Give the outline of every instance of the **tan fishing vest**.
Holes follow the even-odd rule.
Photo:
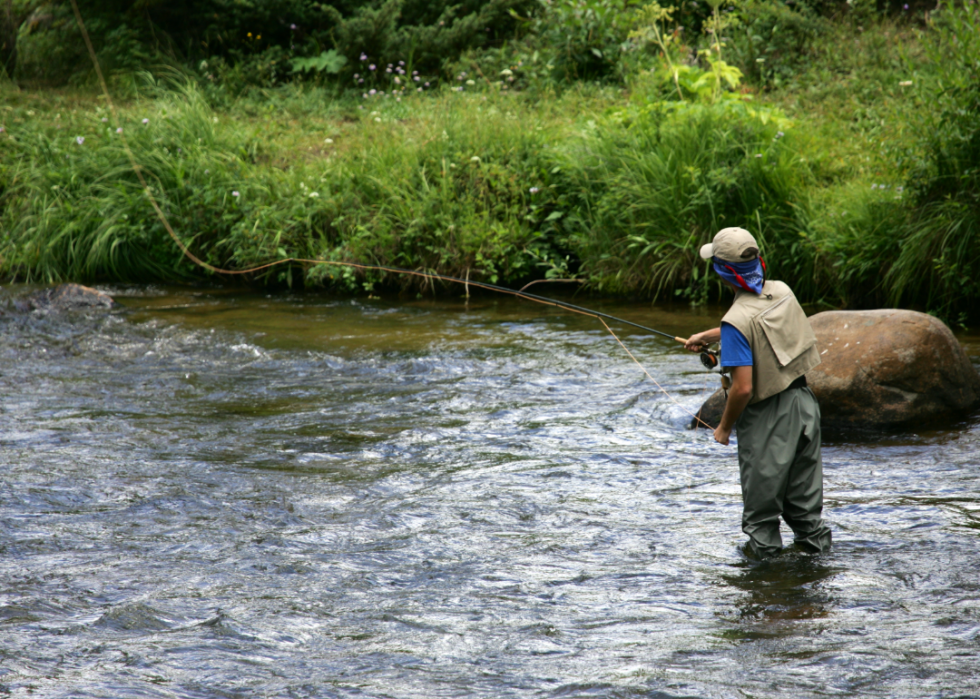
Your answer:
[[[781,281],[766,281],[760,295],[744,291],[739,291],[731,308],[722,320],[737,328],[747,339],[753,353],[753,391],[749,404],[757,403],[786,389],[795,380],[820,363],[815,336],[808,320],[790,288]]]

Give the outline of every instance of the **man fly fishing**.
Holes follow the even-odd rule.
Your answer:
[[[755,238],[742,228],[725,228],[700,250],[701,258],[713,260],[713,269],[735,293],[735,300],[718,327],[691,336],[684,342],[687,349],[698,352],[711,343],[721,341],[721,370],[732,375],[725,408],[713,438],[727,446],[733,429],[737,427],[737,443],[743,506],[742,529],[749,536],[748,549],[755,557],[766,558],[781,552],[780,517],[793,529],[797,546],[814,554],[830,550],[832,533],[822,518],[822,474],[820,408],[806,382],[805,373],[820,363],[814,332],[788,284],[765,279],[765,268]]]

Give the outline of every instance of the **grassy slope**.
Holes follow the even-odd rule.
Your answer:
[[[569,241],[542,237],[561,201],[540,205],[530,187],[548,188],[553,152],[588,135],[607,114],[631,102],[624,90],[578,87],[559,96],[484,93],[414,95],[397,103],[391,99],[334,98],[322,91],[289,88],[252,94],[213,114],[204,104],[181,104],[166,93],[123,101],[120,112],[127,133],[157,132],[134,145],[141,163],[156,162],[166,210],[178,232],[213,264],[245,267],[288,255],[321,256],[426,268],[462,275],[474,270],[485,279],[511,281],[543,275],[547,269],[561,275]],[[9,193],[23,186],[21,202],[7,201],[2,220],[6,235],[19,234],[20,245],[1,247],[0,274],[40,279],[147,278],[194,277],[194,269],[181,258],[124,172],[128,164],[109,127],[102,99],[89,91],[16,92],[4,87],[0,120],[7,129],[0,139],[18,138],[18,149],[0,141],[0,164]],[[757,103],[778,106],[793,119],[801,166],[812,168],[807,251],[814,259],[812,300],[849,305],[872,284],[877,252],[869,253],[866,268],[841,281],[832,270],[846,234],[839,219],[898,196],[907,167],[918,155],[912,133],[930,118],[913,30],[885,24],[864,31],[842,27],[792,83],[756,96]],[[85,163],[66,173],[60,163],[81,161],[83,151],[98,147],[116,150],[86,167],[104,173],[116,171],[127,184],[102,194],[96,209],[115,221],[115,227],[93,221],[75,234],[108,253],[108,259],[48,242],[32,250],[24,244],[38,228],[76,230],[71,207],[56,206],[58,187],[71,188]],[[126,223],[138,219],[144,242],[134,246]],[[613,285],[599,281],[600,288],[639,291],[641,284]],[[279,273],[265,277],[291,282],[294,276]],[[175,156],[176,143],[184,142],[188,152]],[[184,125],[162,127],[165,116]],[[31,198],[27,211],[13,209]],[[174,193],[178,183],[190,191]],[[25,150],[25,140],[39,144]]]

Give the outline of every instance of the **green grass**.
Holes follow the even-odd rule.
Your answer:
[[[217,100],[213,89],[175,78],[166,86],[145,78],[132,80],[116,126],[98,95],[83,91],[23,92],[0,86],[0,276],[23,281],[193,281],[211,276],[181,255],[142,193],[115,127],[121,126],[171,225],[196,254],[215,266],[241,270],[292,257],[391,265],[514,285],[538,278],[579,276],[593,291],[702,302],[718,292],[693,251],[723,226],[742,225],[759,235],[772,273],[791,282],[803,300],[844,307],[899,303],[956,318],[980,293],[968,274],[976,255],[977,215],[967,199],[922,204],[916,188],[939,146],[921,137],[924,129],[944,134],[937,82],[942,76],[931,38],[912,26],[884,21],[862,27],[838,25],[787,80],[765,87],[741,86],[750,99],[665,105],[647,96],[643,75],[623,87],[582,84],[510,92],[481,79],[463,89],[365,99],[330,88],[290,85]],[[249,276],[252,284],[305,284],[349,291],[420,287],[412,278],[373,272],[361,274],[321,265],[291,264]]]

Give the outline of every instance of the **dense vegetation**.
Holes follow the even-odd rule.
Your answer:
[[[974,0],[939,7],[865,2],[683,2],[676,8],[628,0],[525,0],[313,3],[306,0],[79,1],[120,109],[114,115],[100,95],[68,2],[0,0],[7,35],[16,23],[16,52],[0,53],[9,78],[0,91],[0,271],[7,279],[169,281],[212,277],[181,254],[148,202],[126,153],[129,147],[173,228],[198,256],[217,266],[238,270],[293,257],[395,265],[508,284],[543,278],[579,278],[595,291],[705,301],[719,292],[694,251],[720,227],[741,224],[760,236],[769,266],[807,301],[849,307],[904,304],[962,323],[980,303],[980,284],[972,272],[980,258],[980,5]],[[410,278],[295,262],[248,276],[251,283],[324,285],[350,291],[418,284]]]

